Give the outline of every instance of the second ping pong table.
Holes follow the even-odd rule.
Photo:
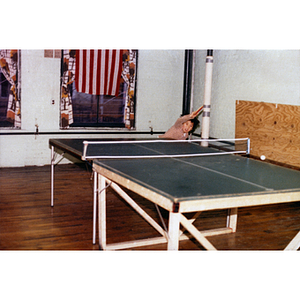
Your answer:
[[[83,140],[76,140],[77,150],[81,147],[82,159],[92,160],[93,165],[98,202],[99,246],[104,250],[117,249],[124,249],[133,247],[168,242],[168,250],[178,250],[180,240],[189,238],[187,231],[205,248],[209,250],[216,250],[206,237],[209,236],[235,232],[237,227],[237,216],[239,207],[275,204],[300,201],[300,172],[272,164],[233,154],[219,155],[224,152],[213,148],[201,147],[198,143],[193,141],[190,143],[177,141],[165,143],[158,142],[152,143],[123,143],[117,140],[112,143],[90,144],[84,151]],[[130,242],[111,244],[106,244],[106,189],[109,185],[120,195],[150,224],[160,233],[161,237]],[[227,223],[225,228],[204,231],[200,231],[192,224],[202,211],[215,210],[224,209],[228,210]],[[130,190],[169,212],[169,221],[168,228],[162,227],[150,216],[125,192],[123,188]],[[75,141],[67,140],[50,140],[50,145],[72,149]],[[287,246],[285,250],[297,250],[300,245],[300,233],[298,233]],[[199,156],[193,156],[194,152],[210,152],[209,155]],[[196,213],[192,219],[187,219],[184,213],[192,213]]]

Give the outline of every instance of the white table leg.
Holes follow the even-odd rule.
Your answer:
[[[237,224],[237,218],[238,212],[238,208],[232,208],[228,210],[227,221],[227,227],[231,228],[232,230],[232,232],[236,232]]]
[[[106,181],[104,177],[99,174],[98,177],[98,212],[99,232],[99,245],[102,250],[105,250],[106,246],[106,192],[105,185]]]
[[[94,175],[93,190],[93,244],[97,243],[96,242],[96,223],[97,205],[97,193],[98,195],[97,186],[97,172],[94,171]]]
[[[169,233],[168,250],[178,250],[179,246],[179,231],[181,215],[180,213],[176,213],[170,212],[169,217]]]

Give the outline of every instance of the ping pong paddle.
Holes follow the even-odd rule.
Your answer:
[[[196,110],[196,116],[201,112],[202,112],[204,106],[202,105],[201,107]]]

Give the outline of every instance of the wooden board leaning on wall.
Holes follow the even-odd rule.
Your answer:
[[[263,155],[267,158],[265,159],[300,168],[300,106],[268,103],[238,100],[236,102],[236,123],[235,132],[236,138],[246,137],[250,137],[251,146],[250,155],[260,158]]]

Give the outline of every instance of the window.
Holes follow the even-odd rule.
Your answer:
[[[137,50],[63,50],[62,65],[61,108],[61,128],[80,127],[103,127],[134,128],[135,91],[136,81],[136,72]],[[108,62],[114,61],[112,51],[117,51],[115,55],[119,55],[120,61],[118,75],[114,79],[107,69]],[[95,75],[99,76],[101,71],[101,83],[91,83]],[[100,59],[103,59],[102,64],[105,60],[105,72],[103,71],[104,65],[99,66],[97,63]],[[114,81],[114,88],[108,88],[106,87]],[[117,62],[110,68],[116,70]],[[95,64],[94,55],[98,57]],[[81,57],[82,61],[79,61],[79,54]],[[86,51],[83,55],[80,51]],[[78,89],[81,89],[79,93]]]
[[[11,86],[10,84],[5,77],[1,71],[0,74],[0,127],[13,127],[13,123],[9,122],[7,118],[7,113],[8,101],[9,91]]]
[[[21,124],[20,99],[19,92],[20,87],[19,82],[19,68],[20,54],[18,50],[10,50],[6,49],[4,50],[0,50],[0,127],[7,128],[20,128]]]
[[[85,93],[81,93],[76,91],[74,81],[72,87],[72,94],[73,116],[73,123],[69,126],[74,127],[82,127],[80,126],[88,127],[92,126],[95,127],[99,126],[112,127],[125,127],[124,113],[126,98],[126,89],[127,85],[123,82],[120,84],[120,88],[118,96],[94,95],[89,94]]]

